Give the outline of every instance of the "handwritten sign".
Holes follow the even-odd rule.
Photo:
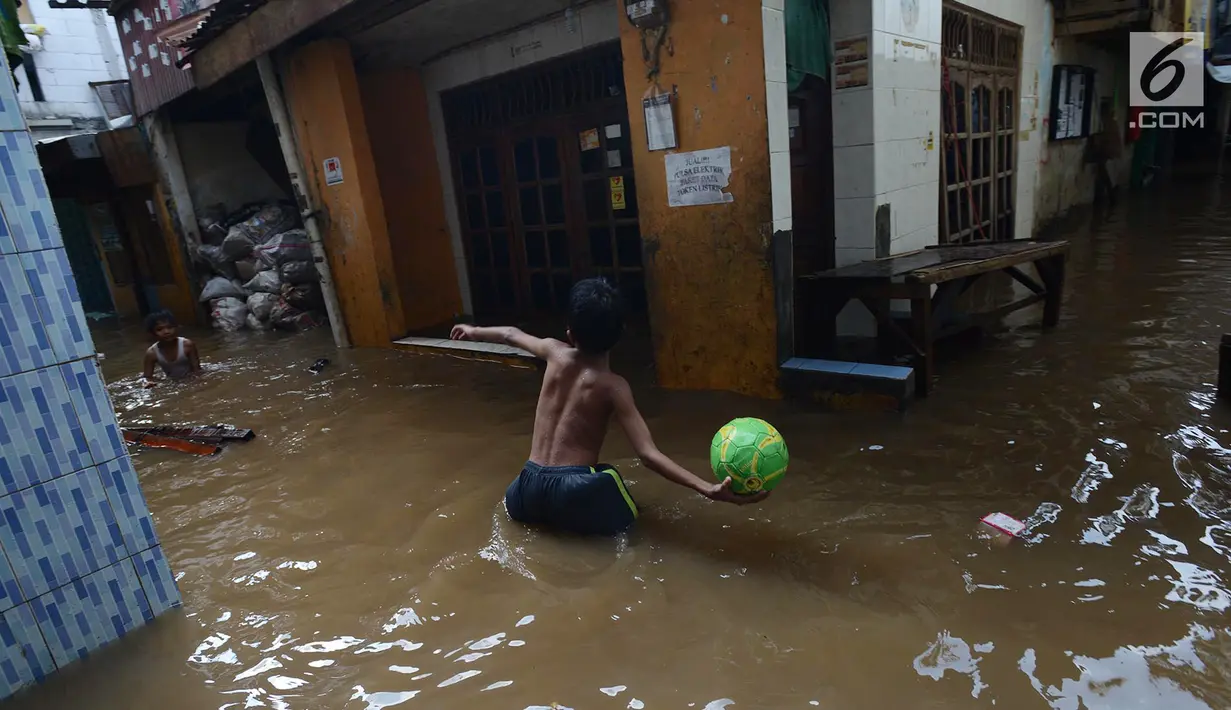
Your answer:
[[[729,184],[731,169],[731,155],[729,146],[712,149],[683,153],[668,154],[665,159],[668,188],[668,200],[671,207],[719,204],[733,202],[734,196],[723,191]]]

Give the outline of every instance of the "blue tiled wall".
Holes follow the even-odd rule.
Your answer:
[[[21,115],[8,71],[0,79],[0,569],[0,699],[120,637],[180,603],[179,593],[159,542],[94,355],[94,349],[33,144]]]

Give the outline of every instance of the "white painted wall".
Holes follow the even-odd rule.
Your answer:
[[[456,270],[465,313],[473,313],[468,274],[447,133],[440,96],[441,92],[587,48],[619,39],[619,15],[613,3],[605,1],[580,7],[568,17],[563,12],[557,17],[459,49],[427,64],[422,67],[436,152],[444,194],[444,202],[453,248]]]
[[[891,205],[891,252],[896,254],[938,243],[940,162],[942,0],[831,0],[831,30],[834,41],[868,35],[871,39],[872,68],[868,87],[834,90],[836,256],[839,266],[875,258],[875,213],[878,205]],[[1016,190],[1016,238],[1031,238],[1044,221],[1093,198],[1094,167],[1082,163],[1087,139],[1051,143],[1047,140],[1052,71],[1057,62],[1093,66],[1097,72],[1092,110],[1097,110],[1100,97],[1113,95],[1116,81],[1127,81],[1127,58],[1073,38],[1056,38],[1052,0],[964,0],[963,5],[1023,27]],[[845,334],[867,334],[872,329],[870,315],[857,303],[843,311],[838,327]],[[1128,147],[1116,170],[1118,184],[1125,184],[1131,159]],[[1118,118],[1122,128],[1126,120],[1126,83],[1119,92]]]
[[[837,168],[835,221],[839,265],[874,257],[874,216],[877,205],[892,204],[892,254],[916,249],[938,241],[939,160],[942,0],[832,0],[831,21],[834,40],[871,33],[873,60],[870,87],[834,91],[835,164]],[[1096,68],[1096,98],[1089,105],[1097,111],[1098,98],[1114,94],[1116,81],[1127,81],[1127,58],[1073,38],[1056,38],[1052,3],[1048,0],[965,0],[964,5],[1023,27],[1017,168],[1016,237],[1030,238],[1043,221],[1092,198],[1094,169],[1080,162],[1087,140],[1048,142],[1052,70],[1056,63],[1079,64]],[[1119,90],[1118,120],[1124,127],[1127,84]],[[1128,148],[1116,171],[1122,184],[1132,160]],[[928,150],[928,137],[935,137],[934,149]]]
[[[24,66],[15,72],[20,81],[19,98],[24,113],[30,119],[61,118],[101,118],[105,114],[88,83],[126,79],[128,74],[122,63],[119,39],[114,24],[104,9],[51,9],[47,0],[24,0],[36,23],[45,26],[47,34],[42,38],[43,50],[32,53],[45,98],[43,102],[35,102]]]

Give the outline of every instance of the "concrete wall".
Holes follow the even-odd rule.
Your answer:
[[[96,360],[95,352],[31,138],[26,131],[11,79],[0,79],[0,158],[16,172],[0,189],[3,228],[0,232],[0,520],[0,688],[0,698],[39,681],[178,605],[180,596],[156,535]]]
[[[1056,64],[1076,64],[1096,69],[1094,95],[1089,104],[1094,113],[1092,132],[1099,131],[1098,107],[1102,98],[1111,97],[1115,99],[1116,118],[1122,132],[1126,128],[1128,117],[1128,53],[1117,54],[1090,43],[1067,37],[1052,38],[1051,4],[1045,6],[1045,21],[1040,29],[1042,40],[1035,76],[1023,75],[1023,83],[1037,81],[1038,106],[1036,115],[1030,117],[1038,127],[1029,144],[1022,144],[1022,150],[1026,157],[1036,157],[1034,185],[1034,228],[1041,229],[1051,220],[1073,207],[1090,203],[1093,199],[1095,167],[1083,162],[1089,139],[1048,141],[1052,67]],[[1121,158],[1111,169],[1117,185],[1128,185],[1131,170],[1133,146],[1126,145]],[[1023,122],[1028,118],[1023,111]]]
[[[285,90],[301,156],[310,183],[326,216],[323,238],[351,340],[355,345],[365,347],[389,347],[393,339],[405,335],[406,327],[384,205],[353,62],[348,44],[342,40],[322,40],[300,48],[290,58],[285,75]],[[342,183],[328,185],[323,164],[328,159],[338,159],[342,167]]]
[[[464,312],[457,270],[448,267],[454,263],[452,237],[446,215],[450,203],[446,203],[433,140],[426,89],[420,71],[412,69],[384,71],[359,77],[367,126],[374,157],[407,328],[412,331],[452,321]]]
[[[1092,202],[1094,189],[1094,168],[1082,162],[1088,139],[1051,142],[1048,138],[1053,67],[1057,64],[1078,64],[1096,68],[1095,88],[1097,95],[1089,105],[1096,112],[1101,97],[1118,95],[1117,116],[1122,130],[1127,120],[1127,46],[1118,54],[1077,38],[1055,36],[1054,7],[1048,0],[970,0],[966,5],[1023,27],[1023,54],[1021,74],[1021,111],[1019,118],[1017,205],[1016,235],[1020,238],[1029,238],[1047,221],[1074,206]],[[1131,159],[1131,148],[1126,147],[1123,159],[1116,168],[1121,185],[1126,181]],[[1098,130],[1096,113],[1091,130]],[[1124,83],[1117,90],[1116,81]]]
[[[199,210],[220,202],[229,210],[236,209],[244,204],[257,201],[290,199],[249,152],[246,147],[248,124],[244,122],[196,122],[175,124],[176,139],[194,207]]]
[[[103,9],[51,9],[47,0],[23,0],[33,16],[35,23],[43,25],[48,33],[42,38],[43,50],[32,53],[45,97],[45,102],[34,102],[25,66],[15,72],[20,80],[19,96],[23,110],[30,118],[102,118],[104,113],[88,82],[101,82],[127,78],[115,24]]]

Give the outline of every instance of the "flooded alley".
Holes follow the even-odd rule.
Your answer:
[[[604,457],[621,467],[646,514],[629,537],[583,541],[522,528],[506,519],[501,495],[527,456],[538,383],[537,372],[387,351],[335,352],[324,329],[299,337],[194,333],[209,373],[197,384],[143,390],[138,380],[143,333],[95,333],[113,399],[123,425],[224,422],[257,430],[259,437],[208,459],[145,449],[133,457],[185,605],[11,702],[11,708],[119,709],[328,708],[753,708],[1225,708],[1231,706],[1231,595],[1231,409],[1214,405],[1216,345],[1231,323],[1231,188],[1201,183],[1127,205],[1104,222],[1076,224],[1063,324],[1052,333],[1013,327],[941,366],[935,393],[903,415],[831,415],[725,395],[659,392],[632,378],[661,449],[705,476],[712,432],[734,416],[763,416],[781,429],[792,451],[792,472],[770,500],[755,509],[721,506],[687,494],[638,466],[621,434],[612,433]],[[978,518],[997,510],[1032,522],[1026,540],[994,549],[974,533]],[[306,370],[321,355],[334,361],[320,375]]]

